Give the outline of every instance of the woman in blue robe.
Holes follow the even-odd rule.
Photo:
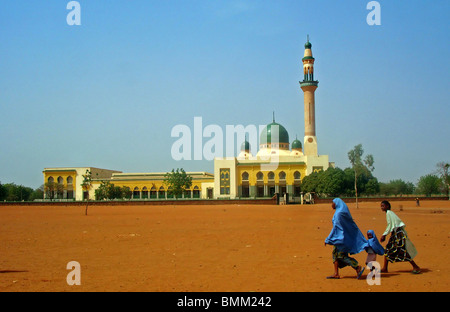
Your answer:
[[[359,265],[356,259],[349,257],[349,254],[356,254],[364,250],[368,246],[368,242],[354,221],[346,204],[339,198],[335,198],[332,203],[332,207],[335,211],[332,221],[333,227],[329,235],[325,241],[325,246],[328,244],[334,246],[332,254],[335,274],[326,278],[332,279],[339,279],[339,268],[350,266],[356,271],[358,280],[365,269]]]

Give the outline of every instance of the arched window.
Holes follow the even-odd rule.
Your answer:
[[[70,175],[69,178],[68,176],[66,180],[67,182],[67,196],[66,194],[67,199],[73,199],[73,179]]]
[[[135,187],[133,191],[133,198],[135,199],[139,199],[140,197],[140,192],[138,187]]]
[[[150,190],[150,198],[155,199],[157,198],[157,190],[155,186],[153,186]]]
[[[242,180],[244,181],[248,181],[249,179],[249,174],[246,172],[245,171],[242,175]]]
[[[48,179],[48,183],[54,183],[54,179],[51,175]]]
[[[145,185],[142,189],[142,198],[143,198],[147,199],[148,197],[148,190],[146,186]]]
[[[163,199],[165,198],[165,190],[163,186],[162,185],[159,189],[158,194],[159,192],[158,197],[158,198]]]
[[[283,171],[282,170],[279,174],[279,179],[281,180],[285,180],[286,178],[286,173]]]
[[[193,190],[193,198],[200,198],[200,190],[198,186],[195,186]]]
[[[295,171],[294,174],[294,179],[296,180],[300,180],[301,179],[301,175],[299,171]]]
[[[58,185],[56,187],[57,197],[58,199],[62,199],[64,195],[64,188],[63,184],[64,180],[60,175],[57,179],[57,183]]]
[[[273,172],[269,172],[268,177],[269,180],[274,180],[274,176],[275,176]]]
[[[258,172],[256,178],[257,176],[257,179],[258,181],[262,181],[264,176],[262,172]]]

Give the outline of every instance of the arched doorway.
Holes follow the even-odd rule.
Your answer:
[[[243,172],[242,175],[242,183],[241,187],[242,189],[241,193],[242,192],[241,196],[245,198],[247,198],[250,196],[249,191],[249,175],[247,172]]]

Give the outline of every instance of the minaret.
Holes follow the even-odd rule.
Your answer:
[[[311,46],[308,35],[307,43],[305,45],[304,57],[302,58],[303,66],[304,80],[299,83],[304,93],[304,115],[305,125],[304,148],[304,155],[309,156],[318,156],[317,147],[317,142],[315,124],[315,91],[318,86],[318,81],[314,81],[314,62],[315,60],[312,55]]]

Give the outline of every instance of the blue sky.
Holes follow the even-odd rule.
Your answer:
[[[315,59],[315,78],[320,81],[316,94],[316,126],[319,154],[326,154],[341,169],[351,166],[346,155],[355,145],[362,144],[366,154],[373,154],[375,161],[375,176],[382,182],[397,179],[416,183],[419,177],[434,171],[438,162],[450,161],[449,52],[449,1],[378,1],[381,6],[381,26],[370,26],[366,23],[368,0],[318,1],[171,0],[121,1],[79,0],[81,7],[81,26],[69,26],[66,22],[68,1],[1,1],[0,14],[0,182],[12,182],[36,188],[43,184],[42,170],[46,167],[78,167],[89,166],[131,172],[160,172],[182,167],[187,171],[213,171],[213,161],[174,161],[171,156],[171,146],[177,139],[170,136],[173,126],[183,124],[193,128],[194,117],[202,117],[203,125],[263,125],[271,122],[273,110],[277,121],[287,129],[292,143],[296,135],[302,142],[304,137],[303,95],[298,83],[302,78],[301,60],[308,33]]]

